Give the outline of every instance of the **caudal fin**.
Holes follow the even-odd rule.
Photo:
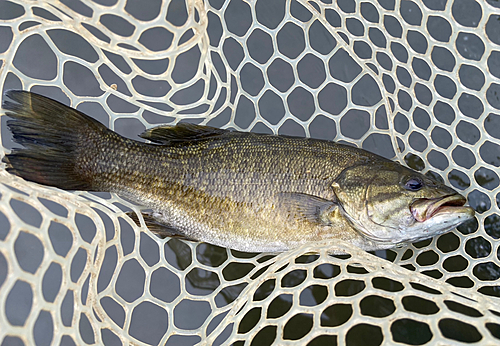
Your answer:
[[[6,92],[5,96],[9,99],[3,103],[2,107],[8,117],[7,126],[13,134],[14,141],[25,148],[15,149],[1,160],[7,164],[7,171],[27,180],[68,190],[92,190],[91,175],[85,174],[78,162],[79,156],[85,141],[102,135],[107,129],[101,124],[83,113],[43,96],[25,91],[11,90]]]

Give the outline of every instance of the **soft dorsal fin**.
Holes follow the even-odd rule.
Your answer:
[[[149,129],[139,135],[139,136],[143,138],[159,144],[167,145],[172,143],[176,143],[188,141],[190,142],[210,138],[222,136],[233,131],[221,129],[208,126],[198,125],[186,123],[181,123],[174,126],[164,126],[164,125]]]

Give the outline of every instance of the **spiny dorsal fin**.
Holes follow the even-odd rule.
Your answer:
[[[328,225],[330,222],[327,215],[334,211],[338,206],[336,202],[324,199],[316,196],[299,193],[280,193],[279,198],[289,213],[289,216],[296,220],[305,221]]]
[[[139,135],[143,138],[159,144],[168,145],[174,143],[189,141],[189,142],[222,136],[233,131],[215,128],[214,127],[185,123],[181,123],[174,126],[164,126],[164,125],[149,129]]]

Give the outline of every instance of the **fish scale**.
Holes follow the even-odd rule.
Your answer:
[[[3,107],[10,119],[7,123],[16,141],[25,147],[14,150],[3,159],[9,172],[31,181],[69,190],[105,191],[119,194],[154,211],[143,215],[146,225],[159,236],[177,236],[243,251],[285,251],[309,242],[326,240],[349,242],[366,250],[387,249],[407,241],[415,241],[442,233],[473,217],[474,211],[464,205],[465,199],[454,190],[389,160],[361,149],[322,140],[239,132],[189,124],[162,126],[148,130],[140,135],[153,143],[145,143],[122,137],[81,112],[39,95],[21,91],[8,91]]]

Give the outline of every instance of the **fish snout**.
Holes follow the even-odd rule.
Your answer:
[[[459,194],[454,194],[440,198],[430,199],[421,198],[414,201],[410,206],[411,213],[417,222],[424,222],[439,214],[443,214],[447,213],[451,216],[455,214],[464,214],[470,218],[474,216],[474,211],[471,207],[465,206],[466,198]]]

